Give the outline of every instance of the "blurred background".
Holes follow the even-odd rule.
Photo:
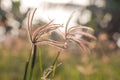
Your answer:
[[[63,63],[57,70],[55,78],[55,80],[120,80],[120,57],[120,4],[120,0],[0,0],[0,80],[22,80],[24,75],[25,63],[28,58],[30,50],[30,46],[26,31],[27,24],[27,20],[26,20],[29,9],[32,9],[37,8],[37,9],[33,23],[35,26],[40,25],[47,24],[50,20],[55,19],[54,23],[64,24],[65,25],[69,17],[74,10],[76,12],[75,13],[69,25],[72,26],[77,25],[81,25],[88,26],[92,27],[95,31],[94,35],[96,36],[97,40],[91,42],[90,46],[92,50],[91,54],[87,54],[81,55],[79,49],[80,48],[75,48],[71,47],[70,49],[66,51],[59,57],[59,61]],[[53,60],[53,59],[55,55],[54,54],[59,50],[53,47],[46,45],[42,45],[41,48],[43,59],[43,66],[45,67],[51,64]],[[39,69],[38,70],[38,67],[35,68],[36,74],[34,74],[34,80],[38,80],[39,76],[37,73]],[[55,39],[60,39],[59,34],[55,33],[51,35]],[[63,32],[64,28],[60,28]],[[56,51],[52,51],[55,50],[56,49]]]

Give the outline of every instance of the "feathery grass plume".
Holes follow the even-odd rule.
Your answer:
[[[66,33],[66,40],[72,41],[76,43],[80,46],[81,51],[84,51],[85,52],[89,50],[90,49],[86,46],[89,45],[90,42],[88,41],[86,41],[88,40],[83,38],[84,36],[90,39],[91,39],[95,40],[96,38],[90,33],[86,32],[82,30],[83,28],[87,30],[88,30],[92,31],[90,30],[94,31],[92,29],[85,26],[84,27],[83,26],[79,26],[75,27],[73,29],[73,27],[67,30],[69,31]]]
[[[69,41],[77,43],[80,47],[81,51],[87,51],[88,49],[87,44],[88,46],[89,42],[88,40],[81,37],[79,36],[84,36],[89,38],[90,39],[97,39],[89,32],[93,32],[93,29],[90,28],[85,26],[78,26],[72,27],[68,29],[68,26],[73,14],[72,12],[72,14],[68,20],[68,21],[65,28],[65,34],[63,36],[64,41],[62,42],[56,41],[48,38],[48,37],[50,34],[51,33],[60,27],[63,27],[63,25],[59,24],[54,24],[53,21],[55,20],[52,20],[47,24],[37,28],[34,31],[32,28],[32,24],[34,16],[35,13],[37,9],[35,9],[32,14],[32,16],[30,11],[28,14],[28,25],[27,29],[29,38],[30,38],[30,42],[32,43],[32,50],[30,56],[31,54],[29,61],[27,61],[27,65],[26,69],[28,68],[28,64],[30,64],[30,73],[29,80],[33,79],[32,78],[33,71],[35,64],[35,62],[37,55],[36,55],[38,52],[37,48],[39,44],[43,43],[43,42],[47,43],[51,45],[53,45],[59,48],[61,48],[61,50],[60,50],[55,58],[54,63],[53,61],[52,67],[46,68],[48,69],[47,71],[43,71],[43,76],[42,74],[41,78],[46,78],[42,80],[46,80],[49,76],[50,75],[52,74],[53,78],[54,76],[56,67],[58,66],[57,63],[58,58],[63,49],[66,49],[67,48],[69,43],[68,43]],[[25,77],[23,78],[26,78],[27,72],[27,70],[25,70]],[[41,66],[42,66],[41,62],[40,65]],[[31,65],[30,63],[31,60]],[[41,67],[40,69],[42,69]]]
[[[29,25],[29,24],[30,24],[33,22],[27,22],[29,23],[28,25],[30,26],[28,26],[28,32],[31,42],[35,44],[36,45],[40,43],[41,42],[48,41],[50,41],[45,38],[45,37],[49,35],[50,33],[54,31],[60,27],[64,26],[60,24],[53,24],[51,23],[55,20],[50,21],[48,24],[47,24],[40,27],[39,27],[33,31],[32,32],[32,27],[33,26]],[[35,15],[33,13],[32,17]],[[30,18],[30,15],[29,16]],[[32,19],[33,19],[34,18],[32,18]],[[29,20],[28,19],[28,21],[29,21]],[[32,21],[32,20],[31,19],[31,21]]]
[[[31,56],[31,63],[30,67],[31,71],[30,69],[30,74],[29,79],[31,80],[32,78],[33,70],[35,65],[35,61],[37,56],[36,53],[37,55],[37,49],[38,45],[42,42],[46,42],[54,44],[59,43],[53,40],[48,39],[47,37],[48,37],[50,33],[54,31],[60,27],[64,26],[63,25],[57,24],[53,24],[53,21],[55,20],[52,20],[47,24],[37,28],[38,29],[33,30],[32,27],[33,27],[32,24],[34,16],[35,13],[37,9],[35,9],[31,15],[31,12],[28,13],[28,25],[27,29],[28,35],[30,39],[30,41],[32,44],[32,53],[30,54]],[[27,74],[26,70],[27,71],[26,69],[25,74],[25,78]],[[30,59],[29,62],[30,64]]]
[[[51,39],[48,40],[49,44],[53,45],[59,48],[65,49],[69,46],[69,42],[74,42],[78,44],[81,51],[81,52],[85,53],[83,52],[89,52],[89,47],[90,41],[88,40],[96,40],[96,38],[93,34],[94,30],[92,28],[85,26],[80,25],[71,27],[72,28],[68,28],[70,21],[71,20],[74,13],[74,11],[70,16],[66,24],[65,29],[65,34],[61,35],[63,37],[64,41],[63,42],[50,40]]]
[[[68,29],[68,26],[72,17],[74,13],[74,11],[69,18],[66,25],[65,32],[65,37],[66,45],[70,44],[66,42],[68,42],[71,41],[77,43],[79,45],[81,52],[88,52],[89,50],[88,46],[90,43],[88,40],[83,38],[84,37],[95,40],[96,39],[95,36],[94,36],[90,33],[93,33],[94,30],[92,28],[85,26],[77,25],[79,26],[74,26]]]

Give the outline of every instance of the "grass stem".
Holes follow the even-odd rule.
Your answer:
[[[33,52],[32,61],[30,73],[30,80],[32,79],[33,72],[35,64],[36,57],[37,51],[37,46],[33,44]]]

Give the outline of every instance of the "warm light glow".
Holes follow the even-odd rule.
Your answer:
[[[86,6],[90,4],[90,1],[88,0],[21,0],[21,9],[20,7],[21,12],[25,12],[27,9],[27,8],[31,7],[29,8],[38,8],[35,14],[35,19],[43,19],[41,20],[46,21],[48,22],[53,19],[55,19],[54,23],[64,24],[65,25],[69,17],[73,11],[77,11],[76,12],[73,16],[72,20],[69,25],[69,26],[73,26],[76,25],[76,21],[75,21],[78,17],[81,12],[82,11],[77,10],[73,8],[74,9],[65,9],[67,8],[60,6],[62,7],[58,7],[52,8],[52,9],[47,6],[46,3],[47,2],[54,3],[52,4],[59,3],[64,3],[62,4],[70,3],[79,5]],[[85,12],[82,16],[80,20],[81,22],[81,23],[85,24],[86,23],[90,20],[91,16],[91,13],[89,11],[85,11]]]

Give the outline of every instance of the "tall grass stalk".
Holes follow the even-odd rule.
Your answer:
[[[43,71],[42,60],[42,56],[40,47],[38,47],[38,57],[39,61],[40,73],[40,78],[42,75]]]
[[[57,61],[59,57],[62,52],[62,50],[60,50],[57,54],[53,63],[53,70],[52,77],[56,76],[55,75],[55,72],[58,65],[57,66]],[[59,66],[61,64],[60,62]]]
[[[27,75],[30,63],[32,52],[32,48],[30,51],[30,54],[27,61],[26,62],[25,68],[24,79],[22,80],[27,80]]]
[[[32,61],[30,73],[30,80],[32,79],[33,72],[35,64],[35,62],[37,55],[37,46],[33,44],[33,50]]]

